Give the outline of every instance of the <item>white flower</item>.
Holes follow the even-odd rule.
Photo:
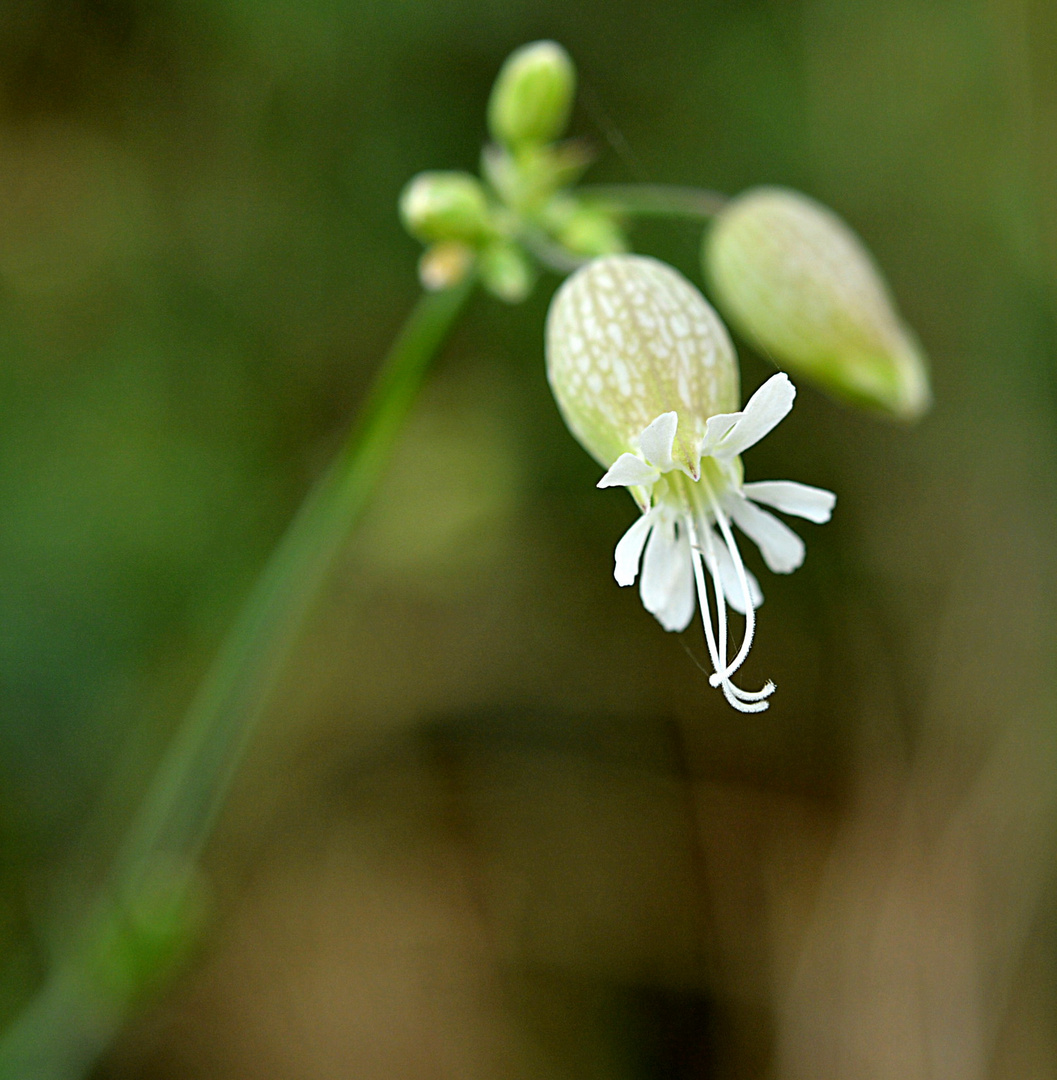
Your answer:
[[[764,711],[775,686],[770,680],[758,691],[741,690],[731,679],[749,653],[755,630],[755,611],[763,601],[759,584],[743,563],[732,529],[734,524],[758,545],[767,567],[777,573],[789,573],[802,563],[805,551],[802,539],[760,504],[819,523],[829,520],[836,498],[831,492],[789,481],[744,483],[740,454],[764,437],[791,409],[796,390],[784,372],[771,377],[737,413],[738,379],[733,347],[718,316],[694,287],[669,267],[642,256],[615,256],[597,260],[571,277],[557,294],[548,319],[548,377],[569,428],[607,470],[598,487],[627,486],[643,513],[619,541],[615,553],[615,579],[624,587],[639,579],[641,600],[667,631],[682,631],[690,624],[699,603],[712,667],[711,685],[720,687],[729,703],[742,712]],[[729,657],[727,606],[745,617],[741,646]]]
[[[648,489],[650,505],[616,545],[614,577],[621,586],[633,585],[641,570],[640,593],[644,605],[669,632],[687,629],[699,599],[707,643],[714,670],[709,683],[721,687],[732,706],[744,712],[763,711],[775,685],[769,681],[760,691],[748,692],[736,687],[730,679],[748,655],[755,628],[755,611],[764,599],[757,580],[744,566],[731,526],[735,524],[757,544],[769,570],[787,574],[801,565],[806,550],[800,537],[758,503],[819,523],[828,522],[836,499],[832,492],[790,481],[743,483],[739,453],[758,442],[790,411],[796,391],[785,373],[778,373],[757,390],[742,412],[709,417],[700,450],[700,475],[696,478],[671,458],[679,419],[674,410],[660,415],[640,433],[638,454],[623,452],[599,482],[598,487],[624,486]],[[746,617],[742,643],[733,660],[727,661],[727,605]],[[706,567],[713,583],[717,626],[713,628],[704,572]]]

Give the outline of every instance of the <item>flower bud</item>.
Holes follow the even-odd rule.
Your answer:
[[[483,187],[477,179],[468,173],[433,171],[417,174],[405,187],[399,199],[399,211],[406,230],[420,240],[427,243],[451,240],[475,243],[488,235],[492,230],[491,216]]]
[[[520,303],[528,297],[535,283],[535,274],[531,264],[520,248],[511,243],[500,241],[490,246],[482,253],[479,266],[482,283],[486,289],[498,298],[508,303]]]
[[[845,223],[830,210],[798,192],[778,187],[758,187],[738,196],[721,210],[704,238],[703,268],[718,307],[741,333],[762,352],[820,385],[825,391],[845,402],[902,419],[917,419],[932,403],[925,357],[919,344],[900,318],[886,283],[864,245]]]
[[[613,255],[593,261],[566,280],[551,303],[546,330],[548,380],[570,431],[602,465],[609,467],[623,453],[638,450],[638,437],[660,414],[678,413],[678,431],[672,451],[672,458],[692,475],[697,475],[707,420],[715,414],[733,412],[739,405],[739,382],[733,346],[719,317],[697,289],[673,269],[652,258],[634,255]]]
[[[611,215],[598,208],[583,206],[572,213],[557,234],[559,242],[570,251],[578,255],[591,257],[624,252],[627,246],[623,233]]]
[[[475,254],[474,250],[459,241],[446,241],[428,247],[423,253],[419,261],[418,270],[420,282],[424,289],[433,292],[451,288],[463,281],[473,265]]]
[[[567,192],[560,192],[549,200],[541,209],[537,216],[540,225],[563,246],[575,255],[589,258],[621,253],[627,250],[626,238],[615,215],[604,207],[590,201],[585,201]]]
[[[554,41],[539,41],[519,48],[507,58],[494,84],[488,108],[489,130],[496,141],[515,149],[541,145],[559,138],[566,130],[575,90],[575,68],[567,52]]]

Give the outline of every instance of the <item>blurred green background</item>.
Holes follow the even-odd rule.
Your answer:
[[[1057,257],[1057,12],[1041,0],[681,0],[430,4],[417,0],[5,0],[0,30],[0,1022],[18,1014],[105,868],[194,687],[268,552],[337,445],[382,355],[415,299],[417,245],[401,232],[394,208],[402,184],[421,168],[477,168],[489,85],[509,50],[538,36],[559,39],[576,59],[583,85],[572,128],[598,148],[593,181],[689,183],[732,193],[762,181],[792,185],[834,206],[869,243],[932,358],[937,407],[919,427],[900,428],[844,411],[804,386],[789,420],[746,458],[748,478],[794,477],[839,493],[833,524],[804,527],[808,562],[792,579],[760,574],[766,598],[745,684],[773,676],[780,690],[763,718],[736,715],[707,684],[697,632],[668,636],[611,575],[612,548],[635,512],[623,493],[595,491],[598,469],[562,427],[543,375],[542,324],[554,278],[516,309],[478,296],[439,361],[383,486],[311,620],[207,855],[212,927],[179,978],[148,1005],[99,1067],[99,1077],[801,1078],[1056,1077],[1054,589]],[[657,223],[636,228],[633,242],[699,280],[696,228]],[[742,346],[745,395],[772,369]]]

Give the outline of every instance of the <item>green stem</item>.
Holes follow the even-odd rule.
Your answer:
[[[192,864],[201,852],[244,752],[309,611],[388,460],[401,427],[417,395],[430,360],[443,341],[472,290],[470,279],[451,289],[422,296],[393,345],[336,460],[310,492],[265,567],[192,702],[130,828],[111,875],[107,896],[119,902],[141,896],[159,871]],[[92,990],[67,962],[58,968],[0,1044],[0,1080],[57,1080],[74,1076],[106,1046],[115,1028],[112,1003],[103,1009],[105,994],[94,1009],[87,1007]],[[87,936],[95,934],[89,921]]]
[[[126,1008],[100,993],[83,970],[72,964],[61,964],[51,974],[42,988],[4,1035],[0,1048],[0,1079],[5,1080],[78,1080],[87,1074],[100,1054],[118,1034],[125,1018]]]
[[[629,184],[625,185],[584,185],[577,189],[579,194],[600,204],[609,210],[631,216],[650,217],[675,217],[703,221],[709,220],[722,209],[728,200],[726,196],[706,189],[656,184]]]
[[[191,705],[176,738],[127,837],[117,868],[116,881],[122,888],[135,887],[160,859],[194,860],[205,841],[244,748],[309,609],[385,465],[430,361],[466,300],[472,283],[467,281],[453,289],[423,295],[386,357],[359,415],[335,461],[310,492],[266,566]]]

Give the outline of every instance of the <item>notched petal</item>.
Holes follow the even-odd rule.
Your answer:
[[[662,472],[669,471],[674,468],[672,453],[679,418],[674,410],[660,415],[643,430],[639,438],[639,447],[646,461]]]
[[[693,617],[696,604],[695,600],[693,568],[689,543],[684,531],[677,536],[671,523],[663,523],[653,529],[643,557],[640,593],[644,605],[658,620],[665,630],[678,632],[686,628]]]
[[[777,573],[790,573],[802,564],[805,553],[805,545],[801,538],[780,520],[757,506],[739,494],[730,493],[724,501],[724,505],[739,528],[757,544],[768,568]]]
[[[707,420],[705,434],[701,444],[700,453],[702,457],[711,455],[722,440],[743,416],[742,412],[715,414]]]
[[[622,453],[597,484],[598,489],[616,486],[643,486],[652,484],[659,478],[660,473],[637,456],[630,453]]]
[[[650,530],[655,522],[655,516],[649,513],[645,513],[636,520],[617,543],[614,554],[615,561],[614,576],[619,585],[628,586],[634,583],[638,574],[643,548]]]
[[[717,456],[729,458],[739,454],[756,443],[771,431],[791,410],[796,392],[795,388],[785,373],[780,372],[767,380],[752,396],[747,403],[741,417],[720,442],[713,452]]]
[[[743,484],[742,493],[749,499],[772,507],[785,513],[791,514],[819,524],[829,521],[836,501],[835,494],[827,490],[791,481],[765,481]]]

